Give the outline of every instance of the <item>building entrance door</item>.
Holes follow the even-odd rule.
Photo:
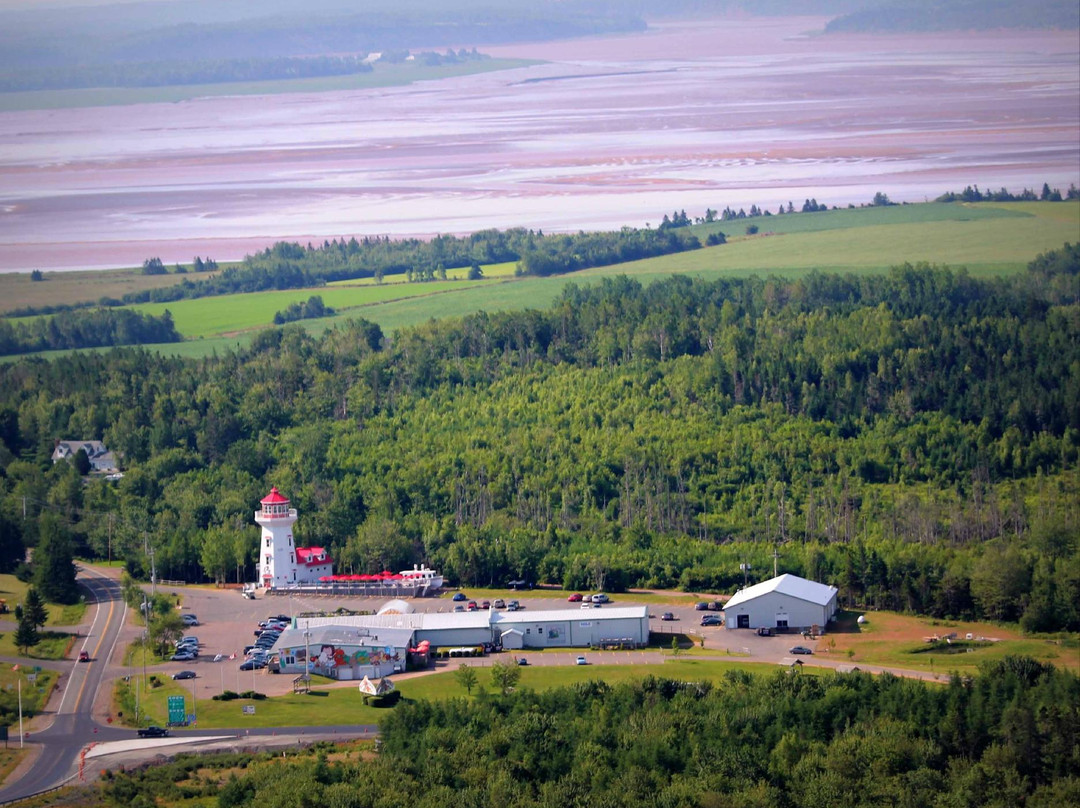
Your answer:
[[[737,617],[737,628],[749,628],[749,614],[738,614]]]

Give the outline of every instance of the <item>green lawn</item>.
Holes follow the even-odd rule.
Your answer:
[[[43,668],[39,671],[35,671],[32,664],[20,664],[20,671],[13,671],[10,663],[0,663],[0,690],[14,694],[18,692],[17,680],[21,679],[21,687],[24,720],[36,714],[45,704],[57,680],[57,671]],[[0,726],[4,725],[17,727],[18,719],[16,713],[12,715],[0,714]],[[29,676],[37,677],[33,683],[29,681]]]
[[[430,67],[416,62],[397,64],[376,64],[374,72],[348,75],[287,80],[134,88],[101,88],[0,93],[0,112],[20,110],[73,108],[158,103],[174,103],[203,97],[357,90],[406,85],[417,82],[517,68],[541,63],[533,60],[507,59],[492,59],[458,64]]]
[[[76,637],[71,634],[41,630],[39,632],[40,642],[29,650],[26,658],[40,660],[58,660],[66,658],[70,647]],[[11,630],[0,633],[0,655],[21,656],[19,649],[14,644],[15,631]]]
[[[45,626],[71,626],[80,625],[85,615],[86,607],[85,601],[70,605],[47,603],[48,616]],[[14,605],[24,602],[28,585],[20,581],[13,575],[0,575],[0,597],[6,600],[10,613],[0,619],[14,620]]]
[[[196,706],[198,728],[297,726],[326,726],[338,724],[377,723],[386,710],[364,705],[362,696],[353,686],[322,689],[316,688],[311,694],[287,695],[256,701],[239,699],[227,702],[199,700]],[[719,680],[727,671],[738,670],[761,674],[771,674],[778,666],[770,664],[692,659],[679,657],[660,664],[625,665],[550,666],[522,667],[519,687],[541,690],[597,679],[610,683],[633,680],[651,675],[667,676],[689,680]],[[451,671],[398,682],[398,687],[406,699],[431,700],[466,697],[465,691],[457,682]],[[167,680],[164,685],[149,692],[143,701],[146,717],[143,723],[165,723],[168,695],[186,695],[189,713],[191,709],[191,691],[181,683]],[[473,692],[474,698],[480,688],[494,693],[488,670],[477,668],[478,686]],[[250,674],[241,674],[241,689],[250,687]],[[242,705],[255,705],[255,715],[244,715]],[[258,673],[255,678],[257,691],[263,678],[272,674]],[[114,710],[120,707],[119,695],[114,695]],[[818,675],[821,671],[807,668],[804,673]],[[125,720],[132,709],[129,704]],[[120,682],[116,693],[125,685]]]
[[[924,642],[895,642],[885,639],[868,639],[860,641],[851,664],[865,663],[945,674],[954,671],[962,673],[976,673],[980,663],[1002,659],[1007,656],[1029,656],[1045,663],[1076,671],[1080,670],[1080,641],[1075,636],[1061,640],[1033,638],[1009,639],[956,653],[926,651]]]

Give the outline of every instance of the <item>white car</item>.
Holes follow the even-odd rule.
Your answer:
[[[579,656],[576,660],[576,665],[582,666],[589,664],[585,656]]]

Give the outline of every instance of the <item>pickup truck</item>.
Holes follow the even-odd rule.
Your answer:
[[[169,735],[169,731],[164,728],[156,726],[150,726],[138,729],[138,737],[166,737]]]

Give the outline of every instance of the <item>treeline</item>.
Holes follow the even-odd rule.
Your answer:
[[[1029,658],[1010,657],[983,667],[976,678],[952,677],[944,688],[889,676],[728,672],[716,684],[654,677],[613,685],[597,680],[562,688],[441,701],[402,702],[380,722],[380,748],[376,755],[327,755],[327,751],[252,765],[231,755],[205,761],[193,757],[136,770],[111,773],[101,788],[108,805],[128,806],[138,799],[172,803],[216,796],[220,808],[265,804],[440,808],[448,804],[510,808],[563,808],[568,805],[639,806],[750,806],[754,808],[810,808],[947,805],[1046,808],[1075,804],[1079,795],[1080,685],[1075,674],[1056,671]]]
[[[0,356],[49,350],[86,348],[181,341],[182,337],[176,330],[168,310],[160,317],[143,314],[131,310],[102,308],[67,313],[63,316],[41,317],[24,322],[0,318]]]
[[[856,32],[911,32],[1045,28],[1071,30],[1080,27],[1080,10],[1072,0],[1038,0],[1024,4],[1023,13],[1017,13],[1016,5],[1008,0],[891,0],[891,2],[878,3],[831,20],[825,27],[826,33]]]
[[[731,592],[742,582],[741,561],[764,573],[779,545],[782,569],[838,585],[844,602],[940,615],[1022,621],[1032,629],[1079,628],[1080,372],[1080,248],[1069,246],[1037,259],[1021,277],[981,280],[941,267],[899,267],[884,275],[809,275],[799,280],[674,278],[645,287],[624,277],[568,289],[551,310],[477,315],[404,329],[388,341],[376,325],[359,321],[315,337],[294,326],[262,332],[245,351],[190,362],[126,350],[0,367],[1,504],[33,546],[40,514],[63,512],[75,543],[91,554],[125,556],[140,571],[144,532],[152,537],[159,575],[180,579],[251,580],[256,537],[251,508],[274,483],[300,510],[299,540],[329,547],[339,570],[363,572],[428,561],[456,582],[472,585],[524,578],[579,588],[676,587]],[[100,438],[129,465],[119,484],[83,486],[68,464],[49,464],[52,441],[58,436]]]
[[[1080,190],[1072,183],[1064,196],[1058,188],[1051,189],[1048,183],[1044,183],[1040,194],[1031,189],[1024,188],[1020,193],[1012,193],[1003,187],[997,191],[981,191],[977,185],[967,187],[961,192],[948,192],[938,197],[935,201],[940,202],[1011,202],[1034,201],[1051,201],[1056,202],[1080,199]]]
[[[316,295],[310,297],[305,303],[295,302],[289,305],[285,310],[275,313],[273,320],[275,326],[304,319],[314,319],[330,316],[336,313],[333,308],[325,306],[321,297]]]
[[[373,66],[357,56],[312,56],[308,57],[286,57],[135,62],[117,62],[110,64],[44,67],[0,72],[0,92],[116,87],[148,87],[311,78],[373,72]]]

